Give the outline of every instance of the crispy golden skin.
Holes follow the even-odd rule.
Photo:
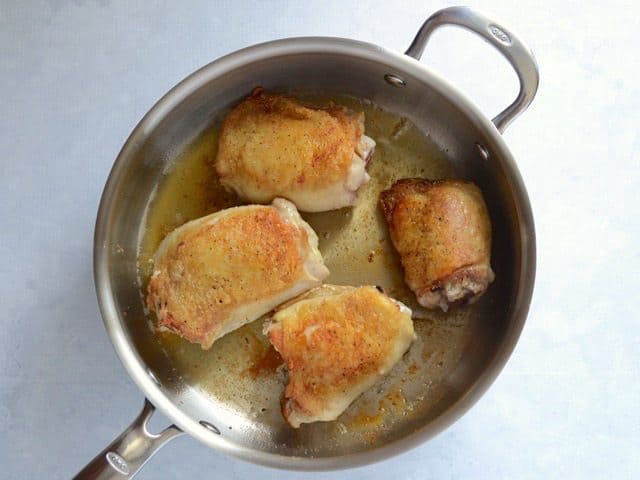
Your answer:
[[[315,109],[304,106],[292,99],[284,96],[264,93],[261,89],[256,89],[253,94],[238,105],[226,116],[221,129],[215,166],[222,184],[234,190],[244,199],[259,203],[269,202],[276,197],[283,197],[292,201],[302,211],[322,211],[335,209],[354,204],[358,188],[369,179],[365,169],[366,163],[376,143],[364,134],[364,114],[352,112],[344,108]]]
[[[154,271],[148,286],[147,305],[157,314],[160,328],[168,329],[207,349],[217,338],[258,318],[279,304],[319,284],[329,273],[317,248],[318,237],[301,218],[292,203],[282,199],[276,199],[271,206],[248,206],[232,208],[189,222],[175,230],[164,239],[155,256]]]
[[[369,286],[357,287],[322,285],[280,307],[265,325],[265,331],[270,341],[286,362],[288,370],[288,379],[283,406],[283,416],[296,429],[303,423],[334,420],[363,392],[372,386],[381,376],[386,375],[407,350],[415,337],[410,309]]]
[[[430,308],[440,307],[445,311],[454,302],[474,301],[483,293],[495,277],[490,265],[491,241],[491,226],[487,209],[479,188],[471,182],[459,180],[447,180],[401,179],[389,189],[381,193],[380,203],[389,226],[392,242],[399,253],[404,270],[406,283],[415,293],[420,304]]]

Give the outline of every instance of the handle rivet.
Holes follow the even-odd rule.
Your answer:
[[[488,160],[490,157],[488,149],[482,144],[477,142],[475,144],[481,156],[484,160]]]
[[[159,386],[161,385],[160,382],[156,376],[151,369],[147,368],[147,373],[150,378],[155,384]]]
[[[384,78],[387,83],[395,87],[402,87],[406,86],[406,83],[404,79],[397,75],[389,73],[384,75]]]
[[[221,433],[219,429],[214,425],[204,420],[200,420],[202,421],[199,421],[200,425],[201,425],[210,431],[218,435],[222,434]]]

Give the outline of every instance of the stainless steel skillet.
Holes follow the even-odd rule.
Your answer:
[[[94,264],[96,287],[104,323],[120,359],[147,399],[143,411],[130,427],[78,474],[77,478],[131,478],[157,449],[176,436],[186,432],[214,449],[256,463],[287,469],[318,470],[345,468],[378,461],[422,443],[454,422],[484,393],[506,363],[523,328],[532,293],[535,273],[535,232],[528,196],[512,155],[500,134],[532,101],[538,86],[538,70],[532,53],[509,29],[476,11],[462,6],[443,9],[426,20],[405,55],[353,40],[330,38],[300,38],[281,40],[250,47],[212,62],[178,84],[147,113],[127,140],[113,167],[102,196],[95,232]],[[409,379],[405,389],[414,391],[411,408],[387,409],[386,417],[373,427],[354,434],[336,422],[310,425],[295,431],[287,427],[278,416],[246,410],[208,394],[171,362],[146,324],[138,281],[138,248],[150,202],[169,164],[207,127],[214,116],[242,98],[257,85],[276,90],[286,88],[349,95],[370,100],[380,107],[408,118],[445,153],[457,175],[475,181],[484,192],[492,219],[494,239],[493,265],[498,278],[484,299],[464,314],[469,335],[462,348],[437,337],[442,330],[424,330],[423,346],[432,341],[445,348],[459,348],[460,356],[443,371],[425,360],[416,381]],[[444,25],[457,25],[476,33],[500,51],[517,72],[521,87],[517,99],[491,122],[456,89],[418,61],[433,30]],[[158,434],[150,434],[146,426],[156,406],[175,423]],[[449,327],[462,318],[439,317],[435,322]],[[424,386],[430,394],[421,396],[419,390]]]

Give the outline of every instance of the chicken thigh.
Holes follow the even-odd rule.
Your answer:
[[[341,208],[355,204],[358,188],[369,180],[365,166],[375,147],[375,142],[364,134],[364,115],[339,106],[323,109],[307,107],[290,98],[281,95],[269,94],[258,88],[226,116],[221,129],[215,166],[221,183],[234,191],[245,200],[258,203],[266,203],[277,197],[284,197],[294,202],[300,211],[317,212]]]
[[[293,204],[283,199],[275,199],[271,206],[254,205],[231,208],[191,221],[173,231],[161,243],[154,258],[154,271],[148,286],[147,306],[157,314],[159,329],[169,330],[207,349],[221,336],[258,318],[279,304],[320,284],[329,273],[317,248],[318,239],[314,231],[302,219]]]
[[[389,371],[408,349],[415,337],[410,310],[402,304],[388,297],[372,286],[357,287],[322,285],[280,307],[265,325],[265,334],[286,363],[288,371],[288,383],[286,387],[282,411],[285,418],[292,427],[297,428],[303,423],[335,420],[355,399]]]
[[[428,308],[440,307],[445,312],[452,303],[466,301],[470,303],[478,299],[495,277],[490,265],[491,239],[491,226],[487,209],[479,188],[471,182],[459,180],[444,180],[404,179],[398,181],[388,190],[382,192],[380,199],[382,209],[388,223],[392,242],[399,254],[404,269],[405,281],[416,295],[419,303]]]

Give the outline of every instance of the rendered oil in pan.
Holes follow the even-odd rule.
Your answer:
[[[373,441],[397,422],[410,422],[413,416],[423,416],[442,396],[441,383],[455,367],[470,340],[474,326],[471,306],[445,314],[424,310],[418,306],[413,295],[403,282],[400,264],[388,238],[387,229],[378,207],[379,193],[401,177],[441,178],[454,175],[444,153],[409,121],[379,108],[369,102],[347,97],[330,97],[305,95],[299,97],[320,106],[331,101],[365,113],[366,131],[378,144],[368,168],[372,180],[360,190],[356,206],[335,211],[302,215],[319,235],[321,253],[331,273],[327,283],[355,285],[369,284],[382,286],[386,292],[414,309],[415,328],[418,338],[409,351],[388,376],[354,402],[336,422],[301,426],[299,436],[321,434],[330,438],[340,434],[342,446],[349,442],[343,437],[351,435],[351,442]],[[185,380],[195,386],[216,405],[274,427],[287,428],[280,414],[280,401],[286,376],[262,331],[262,319],[220,338],[208,352],[170,333],[155,334],[170,362]],[[178,157],[160,185],[148,212],[146,229],[139,248],[139,273],[143,296],[152,267],[152,256],[161,240],[170,231],[189,220],[242,203],[219,185],[213,167],[220,124],[217,120]]]

